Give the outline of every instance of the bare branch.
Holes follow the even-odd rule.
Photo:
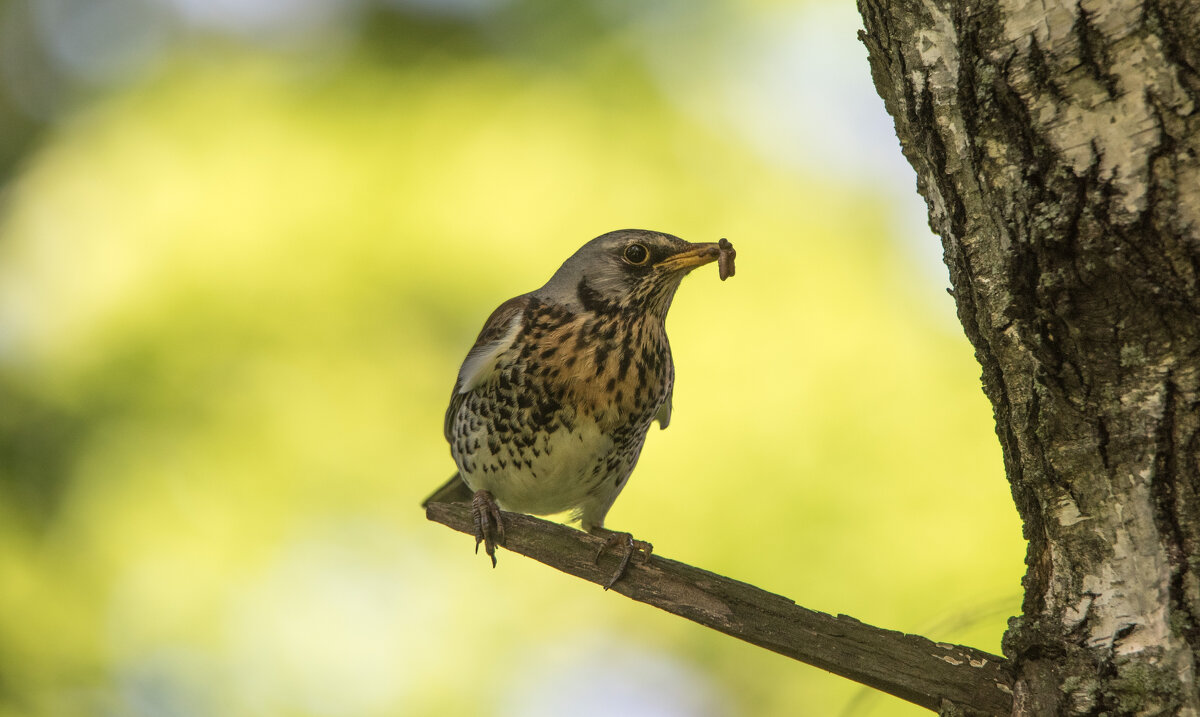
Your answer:
[[[842,676],[935,711],[974,715],[1010,715],[1012,708],[1011,680],[1004,658],[972,648],[933,642],[923,637],[873,627],[845,615],[833,616],[799,607],[789,599],[701,569],[654,555],[645,563],[632,561],[626,574],[612,590],[745,641]],[[604,554],[597,565],[593,559],[603,540],[569,527],[526,515],[503,512],[507,549],[602,586],[616,569],[616,555]],[[431,502],[426,505],[427,518],[468,534],[474,533],[469,505]]]

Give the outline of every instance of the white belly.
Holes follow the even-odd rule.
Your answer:
[[[582,508],[585,504],[611,500],[608,492],[616,490],[624,476],[609,476],[608,459],[614,449],[613,441],[601,432],[594,422],[585,420],[579,422],[570,433],[561,427],[552,434],[539,436],[532,446],[524,447],[509,443],[500,445],[498,454],[491,451],[485,440],[481,440],[479,448],[466,462],[455,456],[460,467],[465,464],[473,469],[461,471],[463,479],[472,490],[490,490],[501,509],[538,515],[546,515]]]

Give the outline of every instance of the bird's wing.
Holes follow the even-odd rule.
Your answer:
[[[673,390],[673,384],[668,392],[665,400],[656,414],[654,420],[657,420],[661,429],[666,429],[670,422],[672,410]]]
[[[500,354],[511,346],[523,323],[522,315],[529,302],[527,294],[505,301],[489,317],[460,369],[444,420],[444,436],[450,441],[453,422],[465,394],[490,377]]]

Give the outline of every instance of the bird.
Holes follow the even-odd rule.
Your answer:
[[[604,527],[604,519],[633,472],[652,422],[665,429],[671,420],[675,370],[664,322],[682,278],[698,267],[717,260],[722,281],[734,273],[734,251],[730,241],[691,243],[668,233],[627,228],[607,233],[585,243],[540,288],[505,301],[490,315],[459,369],[444,420],[444,433],[458,472],[425,503],[470,493],[477,551],[481,541],[495,568],[495,545],[504,541],[501,510],[538,515],[566,513],[587,532],[605,539],[596,555],[596,563],[607,548],[622,548],[618,568],[605,586],[607,591],[623,576],[634,553],[648,560],[653,545]]]

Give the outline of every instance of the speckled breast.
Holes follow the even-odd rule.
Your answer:
[[[494,374],[466,396],[455,420],[451,449],[465,480],[474,490],[489,489],[503,508],[546,515],[576,508],[619,491],[636,462],[649,425],[670,392],[674,376],[670,352],[662,320],[619,313],[582,315],[533,301],[522,318],[523,327],[510,347],[500,356]]]

